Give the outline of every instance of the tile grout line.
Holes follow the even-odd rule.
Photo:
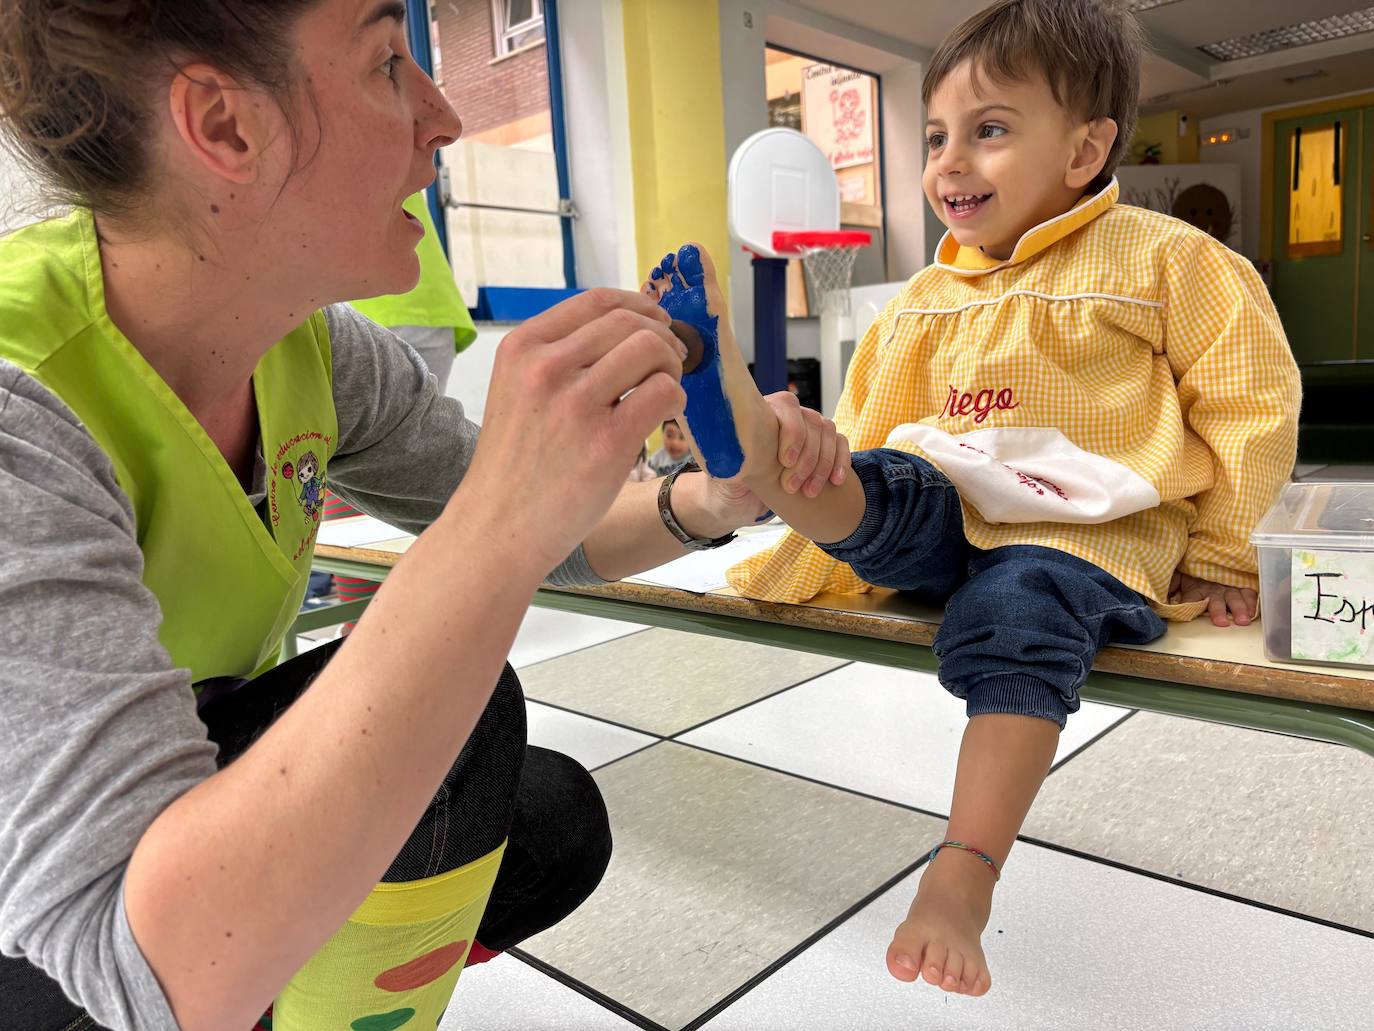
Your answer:
[[[1026,835],[1019,835],[1016,840],[1052,851],[1186,889],[1214,896],[1224,900],[1366,938],[1374,939],[1374,932],[1324,918],[1303,913],[1258,900],[1250,899],[1221,890],[1105,857],[1097,856],[1066,846]]]
[[[640,754],[665,743],[665,739],[658,739],[625,754],[609,760],[593,768],[588,769],[588,773],[593,773],[598,772],[624,760]]]
[[[670,1031],[666,1027],[653,1021],[627,1006],[548,963],[519,948],[506,950],[517,959],[561,984],[646,1031]]]
[[[553,655],[518,667],[511,666],[518,674],[521,670],[530,669],[596,648],[635,636],[657,628],[646,625],[639,625],[639,629],[604,640],[581,646],[570,651]]]
[[[1215,896],[1240,904],[1344,931],[1365,937],[1374,938],[1374,931],[1369,931],[1280,907],[1255,899],[1250,899],[1101,856],[1095,855],[1019,833],[1015,841],[1042,847],[1084,860]],[[947,815],[895,800],[883,798],[840,785],[830,783],[696,745],[679,741],[664,741],[751,766],[862,798],[882,803],[910,812],[948,822]]]
[[[722,752],[698,744],[672,739],[663,742],[677,745],[781,775],[786,777],[829,788],[846,794],[889,805],[911,812],[945,821],[949,820],[948,815],[929,810],[903,802],[874,795],[849,787],[832,783],[737,756]]]
[[[746,995],[821,940],[832,933],[859,912],[871,904],[925,864],[929,857],[924,855],[883,883],[877,888],[851,905],[837,916],[820,927],[752,977],[720,999],[697,1017],[683,1026],[680,1031],[695,1031],[738,1002]]]
[[[563,712],[624,730],[630,731],[640,735],[655,738],[655,744],[667,740],[663,735],[602,717],[588,714],[559,704],[525,696],[527,701]]]
[[[1046,779],[1069,762],[1120,728],[1138,713],[1138,709],[1128,709],[1122,717],[1100,731],[1085,742],[1073,750],[1061,760],[1055,762],[1046,775]]]
[[[676,740],[686,734],[694,732],[716,722],[737,714],[753,706],[769,700],[819,679],[856,664],[856,660],[848,660],[835,667],[778,689],[766,695],[742,704],[733,709],[709,718],[665,737],[665,740]]]

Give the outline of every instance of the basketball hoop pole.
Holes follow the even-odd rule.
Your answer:
[[[786,295],[787,259],[753,255],[752,262],[754,285],[754,378],[759,391],[764,395],[788,389],[786,330]]]
[[[871,244],[871,234],[857,229],[795,232],[775,231],[773,235],[774,252],[802,257],[808,282],[811,287],[813,313],[819,317],[820,405],[822,413],[832,418],[835,414],[843,383],[843,344],[854,337],[853,322],[848,292],[854,260],[858,250]]]
[[[842,251],[842,280],[826,278],[821,289],[812,288],[820,304],[826,293],[848,285],[854,250],[871,242],[870,234],[840,230],[841,204],[838,181],[829,157],[811,139],[793,129],[769,128],[751,135],[734,151],[728,171],[730,235],[752,253],[755,297],[754,333],[754,377],[760,392],[769,393],[788,388],[786,297],[788,259],[800,257],[806,261],[808,283],[818,283],[812,257]]]

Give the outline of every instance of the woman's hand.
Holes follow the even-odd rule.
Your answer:
[[[669,316],[649,297],[635,292],[595,289],[571,298],[513,331],[501,342],[493,371],[482,430],[471,468],[454,501],[470,513],[475,505],[489,509],[494,546],[509,547],[513,563],[528,558],[540,578],[575,549],[616,498],[647,437],[662,421],[682,413],[686,399],[679,382],[686,349],[668,329]]]

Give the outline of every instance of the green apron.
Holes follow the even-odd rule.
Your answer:
[[[299,609],[307,581],[331,457],[337,445],[330,344],[323,316],[317,312],[264,355],[253,376],[267,480],[267,501],[256,511],[215,444],[181,401],[112,322],[106,309],[100,259],[91,211],[78,208],[68,216],[34,225],[0,239],[0,354],[42,383],[68,405],[111,459],[119,484],[132,502],[144,564],[143,581],[159,601],[163,617],[158,636],[177,666],[190,669],[193,683],[217,676],[247,677],[270,667]]]
[[[406,294],[377,297],[353,302],[353,306],[372,321],[389,328],[402,326],[453,327],[456,350],[461,353],[478,335],[467,307],[454,280],[453,273],[438,237],[429,209],[425,194],[421,192],[407,199],[402,207],[421,221],[427,231],[417,247],[421,278],[416,286]]]

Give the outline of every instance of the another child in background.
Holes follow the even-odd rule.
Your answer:
[[[923,979],[948,991],[981,996],[993,983],[980,941],[991,911],[994,883],[1055,755],[1059,734],[1100,649],[1113,640],[1143,644],[1164,634],[1163,619],[1188,620],[1207,610],[1216,625],[1247,624],[1256,612],[1257,562],[1247,537],[1294,469],[1301,382],[1276,311],[1250,263],[1204,233],[1167,216],[1119,204],[1114,171],[1126,150],[1137,113],[1140,29],[1119,4],[1091,0],[1000,0],[959,26],[933,57],[924,82],[929,154],[922,183],[928,200],[949,228],[934,264],[917,274],[872,325],[856,351],[835,421],[854,449],[853,476],[836,487],[810,481],[791,494],[777,490],[773,441],[746,440],[743,482],[796,530],[774,549],[731,570],[731,582],[744,596],[799,603],[823,591],[861,593],[881,584],[945,606],[946,617],[934,643],[944,687],[966,702],[970,718],[959,758],[948,829],[887,952],[887,969],[900,981]],[[712,317],[725,312],[708,258],[703,288],[675,276],[656,276],[645,290],[704,289]],[[723,316],[720,347],[733,346]]]
[[[677,470],[692,460],[689,443],[676,420],[667,420],[662,424],[663,445],[648,458],[648,463],[657,476],[665,476]]]

